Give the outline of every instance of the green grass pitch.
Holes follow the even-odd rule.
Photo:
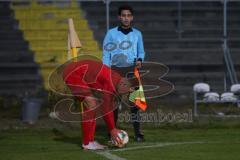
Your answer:
[[[14,129],[2,130],[0,133],[0,151],[1,159],[6,160],[86,160],[106,160],[110,159],[123,160],[154,160],[158,159],[167,160],[235,160],[240,159],[239,153],[240,149],[240,129],[239,125],[235,126],[227,125],[227,127],[222,126],[218,127],[214,126],[210,127],[197,126],[193,127],[158,127],[148,126],[144,127],[144,131],[147,141],[140,143],[133,142],[131,124],[124,128],[128,131],[130,136],[130,142],[125,148],[121,149],[113,148],[100,152],[85,151],[81,149],[81,138],[80,128],[69,127],[63,128],[48,128],[42,129],[36,128]],[[106,130],[101,127],[97,129],[96,140],[106,144],[107,138]]]

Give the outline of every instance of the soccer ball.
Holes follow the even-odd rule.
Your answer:
[[[121,142],[119,142],[115,140],[112,139],[112,144],[115,146],[119,147],[120,146],[124,146],[128,143],[129,139],[127,132],[123,130],[122,129],[120,133],[118,133],[118,136],[121,140]]]

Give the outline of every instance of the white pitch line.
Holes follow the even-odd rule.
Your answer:
[[[134,147],[124,148],[112,150],[111,151],[117,152],[126,151],[133,150],[144,149],[149,148],[162,147],[175,145],[190,144],[198,144],[203,143],[205,142],[201,142],[197,141],[199,142],[173,142],[159,143],[152,145],[142,146],[138,146]]]
[[[104,157],[110,160],[128,160],[124,158],[123,158],[111,153],[108,151],[99,151],[95,152],[95,153]]]
[[[110,160],[128,160],[125,158],[123,158],[116,155],[112,153],[109,152],[118,152],[134,150],[150,148],[161,147],[177,145],[188,144],[201,144],[205,142],[194,141],[196,142],[171,142],[161,143],[157,143],[153,145],[140,146],[124,148],[111,150],[101,151],[99,151],[93,152],[104,157]]]

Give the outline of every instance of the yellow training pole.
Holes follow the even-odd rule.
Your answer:
[[[71,54],[72,57],[70,58],[74,58],[73,62],[77,62],[78,53],[78,49],[76,48],[81,48],[81,46],[82,46],[80,41],[75,30],[73,20],[74,19],[70,18],[68,20],[69,31],[68,36],[68,50],[70,50]],[[83,104],[84,103],[80,102],[80,109],[82,113],[83,111]]]
[[[77,56],[77,49],[78,48],[75,47],[71,48],[71,50],[73,59],[74,58],[78,57]]]

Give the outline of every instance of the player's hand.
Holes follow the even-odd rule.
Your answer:
[[[136,66],[138,69],[142,67],[142,61],[136,61]]]
[[[131,93],[135,91],[135,88],[134,87],[130,87],[129,90],[130,94]]]
[[[122,148],[123,146],[124,148],[124,145],[122,141],[119,137],[120,136],[118,136],[120,132],[121,134],[121,130],[119,130],[115,128],[111,131],[110,135],[111,133],[111,137],[113,140],[118,142],[118,147]]]

